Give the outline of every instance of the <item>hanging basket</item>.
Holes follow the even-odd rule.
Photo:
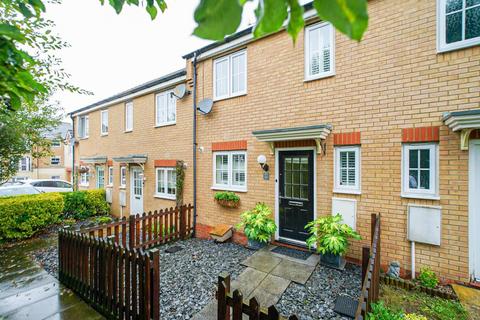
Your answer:
[[[224,200],[215,200],[218,204],[224,207],[229,208],[237,208],[239,206],[240,202],[241,201]]]

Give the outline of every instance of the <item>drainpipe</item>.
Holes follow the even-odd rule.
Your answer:
[[[78,189],[76,183],[74,185],[74,181],[78,183],[78,181],[75,181],[75,137],[75,123],[74,118],[72,114],[70,114],[70,117],[72,121],[72,136],[70,141],[72,150],[72,161],[71,180],[72,184],[74,188],[74,190],[77,190]]]
[[[196,131],[197,121],[196,117],[197,111],[196,99],[197,79],[197,52],[195,52],[193,59],[193,148],[192,152],[193,160],[193,235],[191,236],[195,237],[196,235],[197,206],[197,161],[196,157],[197,143],[197,138]]]

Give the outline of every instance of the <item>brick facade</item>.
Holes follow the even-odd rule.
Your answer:
[[[354,42],[337,32],[335,37],[336,75],[312,81],[304,81],[304,38],[301,32],[295,45],[285,32],[280,32],[238,48],[247,50],[247,95],[216,101],[211,115],[197,115],[197,184],[198,236],[206,237],[211,227],[219,223],[234,225],[238,223],[240,214],[261,201],[275,209],[275,157],[268,143],[258,141],[251,133],[256,130],[296,127],[330,123],[334,129],[325,141],[326,153],[316,153],[316,216],[332,214],[332,197],[357,200],[356,227],[364,239],[352,244],[349,254],[350,259],[360,259],[362,246],[370,242],[370,213],[382,213],[382,237],[383,265],[395,260],[400,262],[402,268],[410,269],[410,244],[407,240],[407,205],[412,204],[442,206],[441,246],[417,244],[416,267],[429,266],[442,277],[453,280],[467,281],[469,277],[468,224],[468,152],[460,150],[460,137],[442,123],[443,112],[478,108],[480,103],[480,46],[439,54],[436,50],[436,1],[369,1],[369,29],[360,43]],[[90,138],[79,141],[77,155],[86,156],[105,155],[109,158],[131,154],[148,154],[148,160],[145,166],[144,209],[151,210],[174,205],[174,201],[154,197],[155,180],[154,159],[178,159],[186,162],[185,203],[192,200],[192,95],[177,101],[177,123],[172,126],[154,128],[154,93],[134,98],[134,131],[124,134],[124,102],[109,106],[110,131],[108,136],[100,136],[100,110],[90,112]],[[439,147],[440,200],[413,199],[401,196],[402,142],[435,141]],[[248,183],[246,192],[237,192],[241,199],[239,208],[223,208],[213,200],[213,152],[222,148],[238,148],[239,140],[247,153],[247,167]],[[334,193],[334,145],[361,144],[361,194]],[[213,96],[212,57],[199,61],[197,71],[199,81],[197,89],[198,101]],[[317,146],[313,140],[274,142],[274,148]],[[113,213],[119,214],[118,197],[119,164],[114,163],[115,173]],[[256,161],[258,155],[266,155],[271,177],[265,181],[262,169]],[[187,83],[191,84],[192,62],[187,60]],[[122,214],[129,213],[128,204]],[[90,186],[95,185],[93,176]]]

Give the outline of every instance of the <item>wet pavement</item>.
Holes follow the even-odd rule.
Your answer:
[[[50,319],[103,319],[103,317],[85,303],[70,290],[59,283],[57,279],[48,273],[31,260],[30,256],[33,251],[55,244],[55,238],[48,239],[36,239],[6,248],[0,248],[0,320],[9,319],[37,320]]]

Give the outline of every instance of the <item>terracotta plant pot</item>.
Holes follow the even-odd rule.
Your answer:
[[[231,208],[237,208],[239,205],[239,201],[235,202],[236,201],[222,200],[216,200],[218,204],[219,204],[224,207]]]

